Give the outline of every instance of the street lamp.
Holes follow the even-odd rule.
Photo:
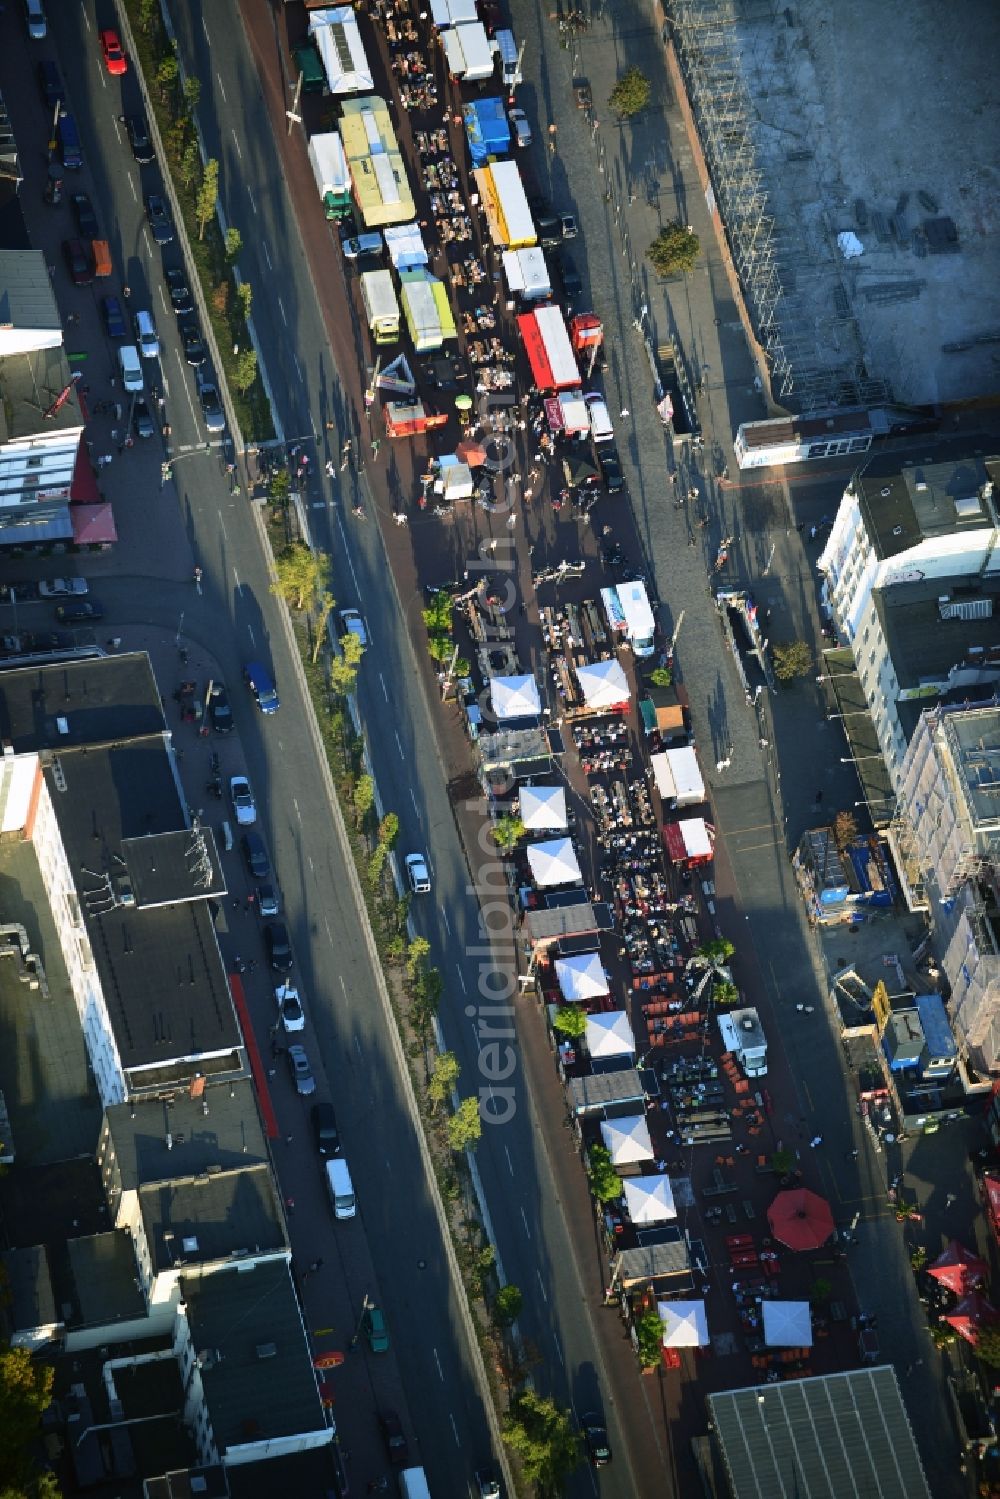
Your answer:
[[[865,761],[884,758],[880,752],[857,756],[840,757],[840,762],[845,764],[850,763],[858,763]]]
[[[849,716],[870,716],[870,710],[866,707],[865,709],[853,710],[846,712],[830,712],[826,714],[827,721],[832,721],[838,719],[843,719]]]

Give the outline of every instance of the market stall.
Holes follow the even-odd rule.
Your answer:
[[[609,994],[608,981],[598,952],[594,951],[556,960],[554,967],[560,990],[564,999],[571,1002],[584,1001]]]
[[[636,1166],[654,1159],[654,1153],[646,1120],[642,1115],[637,1115],[602,1121],[600,1128],[604,1144],[610,1154],[612,1163],[617,1168]]]
[[[588,1052],[597,1071],[599,1063],[634,1057],[636,1048],[628,1015],[623,1009],[599,1013],[588,1016],[585,1038]]]
[[[565,789],[560,786],[547,786],[533,785],[522,787],[519,796],[519,816],[526,830],[537,831],[552,829],[565,829],[568,825]]]
[[[810,1307],[808,1301],[789,1301],[766,1299],[761,1303],[763,1341],[769,1347],[786,1347],[807,1348],[812,1346],[813,1337]]]
[[[511,161],[494,161],[488,165],[474,170],[473,176],[493,243],[502,249],[528,247],[537,244],[537,233],[517,165]]]
[[[714,856],[714,830],[703,818],[690,818],[664,824],[663,829],[663,840],[672,863],[693,866],[711,861]]]
[[[626,712],[630,699],[630,691],[624,670],[616,659],[576,666],[576,676],[587,708],[593,712]]]
[[[518,720],[540,718],[541,704],[537,684],[532,675],[515,676],[500,676],[491,678],[489,683],[491,706],[499,724],[503,724]]]
[[[535,885],[540,888],[582,883],[582,873],[574,846],[567,837],[529,846],[526,851],[529,866]]]
[[[393,266],[399,273],[428,265],[428,255],[419,225],[415,222],[407,224],[387,226],[382,233]]]
[[[523,249],[505,251],[501,257],[505,277],[510,295],[522,297],[526,301],[544,300],[552,295],[552,287],[544,254],[538,246]]]
[[[959,1241],[952,1239],[938,1258],[927,1267],[927,1274],[958,1296],[964,1296],[981,1285],[987,1278],[989,1268],[986,1261],[966,1248]]]
[[[355,13],[351,6],[314,9],[309,13],[309,29],[323,65],[329,91],[332,95],[370,93],[374,90],[373,74],[364,50]]]
[[[510,149],[510,130],[502,99],[491,97],[477,100],[465,105],[463,111],[463,118],[473,167],[477,168],[483,166],[491,156],[504,156]]]
[[[518,315],[517,322],[536,387],[541,391],[577,390],[580,385],[580,374],[561,310],[557,305],[551,305]]]
[[[709,1336],[705,1303],[701,1300],[689,1301],[659,1301],[658,1310],[663,1326],[663,1344],[665,1348],[706,1347],[709,1343]]]
[[[703,803],[706,797],[705,786],[700,772],[695,749],[689,745],[654,753],[650,759],[656,785],[664,804],[679,808]]]
[[[631,1221],[636,1227],[646,1227],[675,1219],[677,1215],[672,1189],[668,1177],[662,1175],[644,1176],[632,1179],[624,1184],[624,1194],[626,1210]]]

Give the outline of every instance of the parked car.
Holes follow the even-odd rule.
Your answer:
[[[612,1460],[612,1453],[608,1439],[607,1431],[598,1414],[591,1412],[582,1417],[583,1434],[589,1459],[594,1467],[607,1466]]]
[[[334,1108],[330,1102],[321,1101],[314,1104],[311,1110],[311,1125],[318,1153],[323,1158],[329,1158],[340,1154],[341,1146]]]
[[[91,284],[94,278],[93,264],[89,250],[79,238],[62,241],[62,249],[68,270],[74,285],[83,286]]]
[[[54,110],[56,105],[64,105],[66,101],[66,90],[58,66],[54,60],[45,60],[38,64],[37,72],[40,91],[44,103],[49,110]]]
[[[87,595],[89,591],[89,585],[85,579],[78,577],[44,579],[37,584],[40,597],[45,598],[78,597]]]
[[[389,1351],[390,1342],[383,1312],[381,1308],[375,1304],[368,1302],[363,1315],[363,1327],[372,1353],[384,1353]]]
[[[277,917],[280,913],[280,894],[271,883],[261,883],[257,889],[257,905],[260,916],[266,918]]]
[[[101,298],[101,310],[106,332],[109,338],[116,339],[125,339],[128,335],[124,314],[119,299],[111,294]]]
[[[113,76],[121,76],[125,74],[128,68],[127,59],[123,51],[117,31],[111,28],[105,28],[100,31],[99,35],[101,49],[105,65],[109,74]]]
[[[280,704],[275,684],[267,668],[260,662],[250,662],[243,669],[243,677],[261,712],[268,716],[278,712]]]
[[[96,622],[104,618],[103,607],[92,598],[73,599],[57,607],[55,612],[57,621],[62,624],[83,624]]]
[[[221,683],[215,682],[212,687],[208,705],[209,717],[211,727],[214,732],[221,735],[228,735],[234,727],[232,711],[225,686]]]
[[[185,316],[193,312],[194,308],[193,300],[185,274],[180,268],[172,267],[165,270],[165,278],[172,307],[178,317]]]
[[[350,634],[356,637],[364,649],[368,647],[368,637],[365,623],[360,613],[355,609],[340,610],[339,619],[339,631],[342,636]]]
[[[248,778],[242,775],[235,775],[230,778],[230,797],[238,826],[250,826],[254,824],[257,816],[255,802]]]
[[[304,1047],[300,1043],[289,1044],[287,1051],[288,1064],[297,1094],[304,1097],[313,1095],[316,1090],[316,1082]]]
[[[180,324],[180,331],[185,360],[191,367],[198,368],[206,361],[206,349],[198,325],[195,321],[188,321]]]
[[[137,397],[133,405],[133,424],[136,435],[143,439],[154,437],[156,429],[148,404],[144,397]]]
[[[24,6],[25,18],[29,36],[33,40],[44,40],[47,35],[47,21],[41,0],[24,0]]]
[[[267,880],[271,873],[268,855],[261,835],[253,830],[244,834],[241,841],[242,850],[245,863],[250,874],[255,880]]]
[[[167,205],[162,196],[158,194],[149,194],[146,199],[146,212],[152,236],[156,244],[162,246],[171,242],[174,236],[172,223]]]
[[[133,320],[136,342],[142,358],[159,358],[160,348],[158,334],[152,312],[148,310],[143,309],[136,312]]]
[[[286,1033],[295,1033],[305,1029],[305,1017],[298,992],[294,985],[284,983],[275,989],[275,996],[279,1017]]]
[[[624,478],[618,454],[614,451],[598,450],[599,461],[605,488],[609,494],[619,493],[624,487]]]
[[[199,397],[206,428],[209,433],[222,433],[225,428],[225,418],[218,391],[213,383],[202,380],[199,384]]]
[[[431,883],[429,871],[424,855],[417,853],[411,853],[405,857],[405,864],[407,875],[411,890],[415,894],[431,893]]]
[[[397,1412],[391,1409],[384,1409],[379,1412],[378,1419],[381,1432],[390,1462],[394,1466],[404,1466],[409,1460],[409,1448],[407,1439],[403,1431],[401,1420]]]
[[[280,922],[273,922],[265,925],[263,933],[269,961],[272,970],[281,974],[288,974],[293,966],[293,956],[286,927]]]
[[[567,250],[561,250],[554,258],[557,271],[567,300],[571,302],[581,294],[583,288],[583,284],[572,255]]]
[[[99,237],[99,230],[97,218],[90,197],[85,193],[72,193],[70,197],[70,203],[79,234],[85,240],[92,240]]]
[[[492,1473],[479,1470],[475,1475],[479,1499],[501,1499],[501,1490],[499,1481]]]
[[[578,233],[578,226],[574,215],[567,213],[560,213],[559,218],[562,235],[563,240],[569,240],[577,237]]]
[[[508,118],[514,142],[518,148],[524,148],[532,145],[533,135],[527,117],[523,109],[519,108],[510,108],[508,112]]]
[[[140,165],[151,164],[155,159],[155,151],[150,138],[147,123],[142,115],[130,115],[125,118],[126,130],[135,161]]]

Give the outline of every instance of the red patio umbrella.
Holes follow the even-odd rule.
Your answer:
[[[817,1194],[806,1189],[798,1188],[779,1193],[770,1206],[767,1214],[772,1233],[777,1240],[793,1250],[802,1251],[819,1248],[832,1236],[835,1226],[829,1203]]]
[[[485,447],[474,441],[466,439],[460,442],[456,448],[456,457],[470,467],[482,466],[487,461],[487,453]]]
[[[928,1273],[957,1295],[962,1296],[973,1290],[987,1278],[988,1266],[984,1260],[968,1250],[958,1240],[951,1240],[939,1258],[928,1267]]]
[[[978,1340],[980,1328],[984,1325],[996,1322],[1000,1316],[996,1308],[979,1291],[974,1291],[962,1299],[944,1319],[964,1338],[974,1346]]]

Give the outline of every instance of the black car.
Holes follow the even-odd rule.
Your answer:
[[[553,248],[562,244],[563,236],[561,221],[557,215],[550,212],[540,215],[536,220],[536,227],[539,244],[544,248]]]
[[[216,683],[213,687],[209,702],[209,716],[212,730],[216,733],[223,735],[229,734],[234,727],[233,716],[226,689],[221,683]]]
[[[75,193],[70,195],[70,203],[79,233],[86,240],[92,240],[100,237],[99,229],[95,211],[88,195],[84,193]]]
[[[155,160],[155,151],[151,142],[146,121],[141,115],[131,115],[126,117],[125,123],[129,141],[136,162],[141,165],[149,164]]]
[[[50,110],[54,110],[56,105],[64,105],[66,101],[66,91],[57,64],[51,60],[39,62],[37,70],[40,91],[45,104]]]
[[[272,922],[264,926],[264,938],[270,965],[273,971],[282,974],[287,974],[293,966],[293,958],[287,930],[282,922]]]
[[[106,331],[109,337],[113,339],[124,339],[128,337],[128,332],[120,302],[116,296],[108,295],[101,298],[101,309]]]
[[[78,238],[62,241],[63,255],[74,286],[88,286],[94,279],[94,270],[92,258],[86,245]]]
[[[562,250],[555,258],[558,273],[567,299],[572,301],[582,293],[582,281],[573,259],[568,251]]]
[[[72,624],[96,622],[102,619],[104,612],[102,606],[92,598],[76,598],[58,606],[55,612],[57,621],[62,624]]]
[[[161,246],[172,242],[174,235],[172,223],[167,205],[163,197],[158,194],[149,194],[146,199],[146,208],[147,216],[153,238],[156,243]]]
[[[609,494],[619,493],[624,488],[624,478],[618,454],[613,451],[599,451],[598,455],[605,488]]]
[[[141,438],[152,438],[155,434],[155,427],[148,404],[144,398],[138,397],[135,401],[133,407],[133,424],[136,435]]]
[[[251,876],[256,880],[267,880],[270,875],[270,865],[266,848],[260,834],[254,831],[248,831],[242,836],[241,845],[244,860]]]
[[[193,299],[187,281],[185,274],[180,268],[174,267],[165,270],[165,278],[172,307],[176,315],[180,317],[190,314],[194,309]]]
[[[612,1460],[612,1453],[608,1439],[607,1431],[597,1414],[592,1412],[582,1416],[583,1433],[589,1459],[594,1467],[607,1466]]]
[[[394,1466],[401,1466],[407,1463],[410,1457],[407,1439],[404,1433],[399,1415],[395,1410],[381,1409],[378,1418],[380,1428],[390,1462]]]
[[[332,1104],[328,1102],[318,1102],[311,1108],[311,1124],[317,1150],[321,1157],[328,1158],[340,1154],[341,1148],[335,1113]]]
[[[201,366],[206,358],[206,349],[197,323],[193,321],[180,324],[180,331],[185,359],[189,365],[196,368]]]

